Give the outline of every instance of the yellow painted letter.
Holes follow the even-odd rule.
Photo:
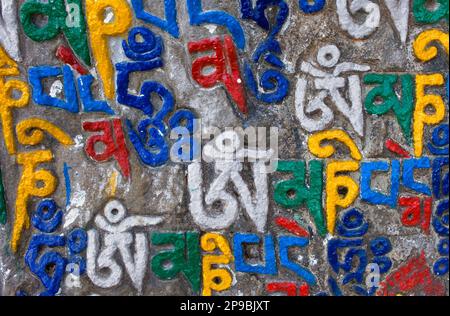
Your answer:
[[[130,27],[132,23],[132,12],[126,0],[86,0],[86,7],[87,21],[90,33],[91,46],[94,57],[97,63],[97,69],[102,80],[106,98],[113,99],[115,95],[115,90],[114,69],[110,57],[107,38],[109,36],[117,36],[126,32]],[[105,22],[105,15],[107,7],[111,9],[114,16],[111,22]]]
[[[445,119],[445,105],[441,95],[426,94],[425,89],[428,86],[442,86],[444,83],[444,77],[440,74],[433,74],[431,75],[416,75],[416,108],[414,114],[414,130],[413,134],[414,138],[414,151],[416,157],[421,157],[423,153],[423,143],[424,125],[434,125],[439,123]],[[427,107],[432,107],[434,114],[426,111]]]
[[[12,108],[22,108],[28,105],[30,97],[30,93],[28,85],[24,82],[17,80],[5,81],[4,76],[16,76],[20,74],[17,64],[11,59],[8,56],[2,47],[0,45],[0,115],[6,148],[9,154],[12,155],[16,153],[16,148],[14,138],[13,123]],[[12,97],[14,89],[22,95],[17,99]]]
[[[335,161],[328,164],[327,168],[326,201],[327,228],[330,234],[334,234],[337,211],[337,207],[347,208],[354,203],[359,193],[359,186],[350,176],[342,175],[336,175],[343,172],[351,172],[358,171],[360,167],[358,162],[349,161],[339,162]],[[340,196],[339,189],[344,188],[346,192],[343,197]]]
[[[424,62],[429,61],[437,57],[438,53],[438,49],[434,46],[429,47],[430,43],[434,41],[440,42],[448,55],[449,53],[449,35],[443,31],[435,29],[430,29],[432,30],[427,30],[418,35],[418,36],[414,42],[413,46],[414,52],[418,59]]]
[[[208,233],[201,237],[201,246],[204,251],[209,252],[214,252],[218,249],[223,255],[215,255],[209,254],[204,256],[202,261],[203,265],[203,287],[202,296],[211,296],[213,291],[221,292],[230,288],[232,284],[232,277],[230,271],[224,268],[214,268],[213,265],[225,265],[231,263],[233,260],[233,256],[228,242],[224,236],[212,233]]]
[[[11,241],[11,247],[14,253],[16,252],[18,247],[23,229],[28,229],[30,225],[27,207],[28,201],[30,197],[37,197],[42,198],[50,196],[55,192],[57,185],[57,180],[51,172],[46,170],[36,170],[37,166],[42,163],[51,162],[53,158],[53,153],[49,150],[24,153],[17,154],[17,163],[23,166],[23,170],[18,187],[15,209],[15,219]]]

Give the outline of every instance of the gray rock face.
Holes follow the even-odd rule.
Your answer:
[[[319,295],[448,295],[448,1],[401,0],[231,1],[47,0],[0,0],[0,108],[2,136],[0,143],[0,296],[23,295]]]

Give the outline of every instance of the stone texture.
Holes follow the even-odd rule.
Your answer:
[[[177,40],[164,31],[133,17],[133,26],[145,26],[163,38],[165,48],[163,53],[164,67],[134,75],[129,85],[137,92],[143,82],[149,80],[158,81],[170,89],[175,97],[177,107],[192,109],[202,120],[203,126],[215,126],[220,129],[247,126],[279,128],[279,157],[283,160],[310,160],[314,158],[308,150],[307,141],[310,134],[301,128],[295,109],[295,88],[302,61],[314,61],[318,49],[324,45],[335,44],[341,52],[341,60],[369,65],[373,73],[448,73],[448,57],[441,48],[438,58],[428,63],[418,62],[412,50],[412,42],[424,29],[435,28],[448,32],[448,22],[444,20],[430,25],[418,24],[410,11],[407,36],[403,43],[395,26],[404,27],[403,22],[393,21],[389,9],[394,1],[376,1],[380,11],[380,26],[365,39],[354,40],[339,25],[335,1],[328,1],[324,9],[313,15],[304,14],[298,7],[298,1],[286,0],[290,9],[289,18],[277,38],[282,49],[281,59],[286,66],[283,72],[290,83],[289,95],[282,102],[275,104],[266,104],[256,99],[248,92],[249,116],[245,119],[237,113],[222,85],[209,89],[202,88],[193,80],[190,70],[193,58],[188,54],[187,45],[191,41],[228,33],[225,28],[207,25],[193,26],[189,22],[185,1],[176,1],[181,35]],[[95,228],[94,218],[111,199],[109,184],[113,172],[118,174],[115,198],[125,204],[129,215],[164,216],[164,223],[140,232],[173,232],[202,231],[194,222],[189,210],[190,199],[187,178],[188,164],[177,164],[170,161],[162,167],[152,168],[144,165],[126,136],[132,173],[130,180],[122,176],[116,162],[98,163],[86,156],[84,146],[90,133],[83,132],[82,122],[111,117],[104,114],[92,113],[72,114],[66,111],[37,105],[31,100],[27,108],[14,110],[14,125],[26,118],[33,117],[43,118],[60,127],[75,140],[75,146],[65,147],[49,136],[39,147],[52,149],[55,162],[44,166],[57,176],[59,184],[52,198],[63,208],[66,200],[63,171],[65,163],[71,167],[71,200],[64,212],[66,221],[72,211],[80,213],[72,226],[80,226],[88,230]],[[8,223],[0,226],[0,295],[14,295],[20,290],[35,296],[45,289],[25,263],[24,257],[31,238],[37,231],[31,228],[24,231],[18,253],[12,253],[9,244],[14,216],[16,193],[21,171],[13,156],[8,155],[4,142],[0,141],[1,167],[8,211]],[[390,272],[396,270],[410,258],[424,251],[430,269],[439,256],[436,247],[439,239],[432,227],[429,236],[417,228],[404,227],[401,223],[401,211],[384,206],[367,204],[359,198],[351,205],[362,211],[369,225],[369,232],[364,238],[365,245],[373,238],[383,236],[391,241],[393,249],[389,256],[394,264]],[[87,275],[81,276],[81,288],[68,288],[63,280],[60,295],[193,295],[192,287],[182,275],[170,282],[158,279],[150,269],[150,260],[157,250],[150,244],[142,294],[135,289],[119,255],[117,259],[123,273],[120,284],[109,289],[102,289],[94,285]],[[335,115],[332,127],[346,130],[363,153],[363,161],[394,159],[394,155],[383,148],[385,139],[389,136],[411,151],[392,112],[379,118],[364,112],[365,137],[359,137],[349,122],[335,107],[330,106]],[[338,276],[333,272],[327,257],[327,244],[331,236],[323,238],[314,233],[307,248],[292,251],[290,258],[309,269],[317,278],[318,284],[310,287],[311,295],[324,291],[329,292],[328,281],[329,276],[342,278],[342,271]],[[27,69],[40,65],[63,65],[54,55],[58,46],[67,43],[61,34],[53,40],[38,43],[28,39],[18,21],[20,55],[23,59],[19,63],[20,79],[27,82]],[[293,282],[299,285],[304,282],[292,272],[282,268],[276,276],[236,272],[232,263],[233,287],[219,294],[234,295],[267,295],[266,285],[271,282]],[[290,235],[273,223],[277,215],[292,218],[298,213],[306,227],[314,227],[314,222],[304,206],[300,212],[287,211],[273,201],[274,186],[285,176],[278,173],[268,176],[269,192],[269,208],[266,232],[275,236]],[[239,53],[240,64],[249,59],[266,34],[254,21],[239,19],[247,38],[247,48]],[[238,217],[230,227],[222,232],[228,239],[232,248],[232,236],[236,233],[256,233],[256,229],[244,210],[240,208]],[[220,10],[239,18],[239,1],[210,1],[204,1],[204,10]],[[143,116],[140,112],[110,100],[109,104],[124,123],[126,118],[137,124]],[[121,50],[122,36],[110,40],[112,59],[115,63],[126,59]],[[8,33],[12,39],[5,39],[1,31],[3,45],[14,59],[18,60],[13,33]],[[213,163],[203,168],[203,178],[209,185],[215,179]],[[156,3],[148,6],[155,15],[164,16],[162,1],[144,1]],[[385,189],[388,176],[374,177],[372,184],[374,188]],[[431,172],[417,172],[417,180],[431,185]],[[93,90],[95,98],[104,99],[101,84],[96,80]],[[259,248],[245,254],[264,260],[264,252]],[[448,296],[448,272],[446,276],[432,277],[443,284]],[[1,1],[2,15],[12,17],[6,0]],[[247,164],[242,173],[245,180],[252,181],[251,167]],[[41,200],[34,197],[28,204],[30,215]],[[356,295],[348,285],[342,287],[345,295]],[[230,185],[226,191],[236,198],[237,191]],[[0,19],[0,31],[4,22],[14,28],[14,22]],[[431,128],[426,128],[424,140],[430,139]],[[369,89],[361,83],[363,100]],[[45,88],[49,91],[53,81],[45,81]],[[19,151],[31,150],[32,146],[20,146]],[[414,289],[404,295],[425,293]],[[259,75],[265,69],[261,63],[257,72]],[[402,188],[401,194],[414,193]],[[448,101],[446,101],[446,120],[448,120]],[[67,227],[59,232],[68,232],[72,227]],[[358,181],[359,173],[354,173],[353,178]],[[26,1],[19,0],[17,7]],[[407,13],[400,8],[400,15]],[[95,67],[89,70],[95,74]],[[345,151],[342,157],[349,157]]]

